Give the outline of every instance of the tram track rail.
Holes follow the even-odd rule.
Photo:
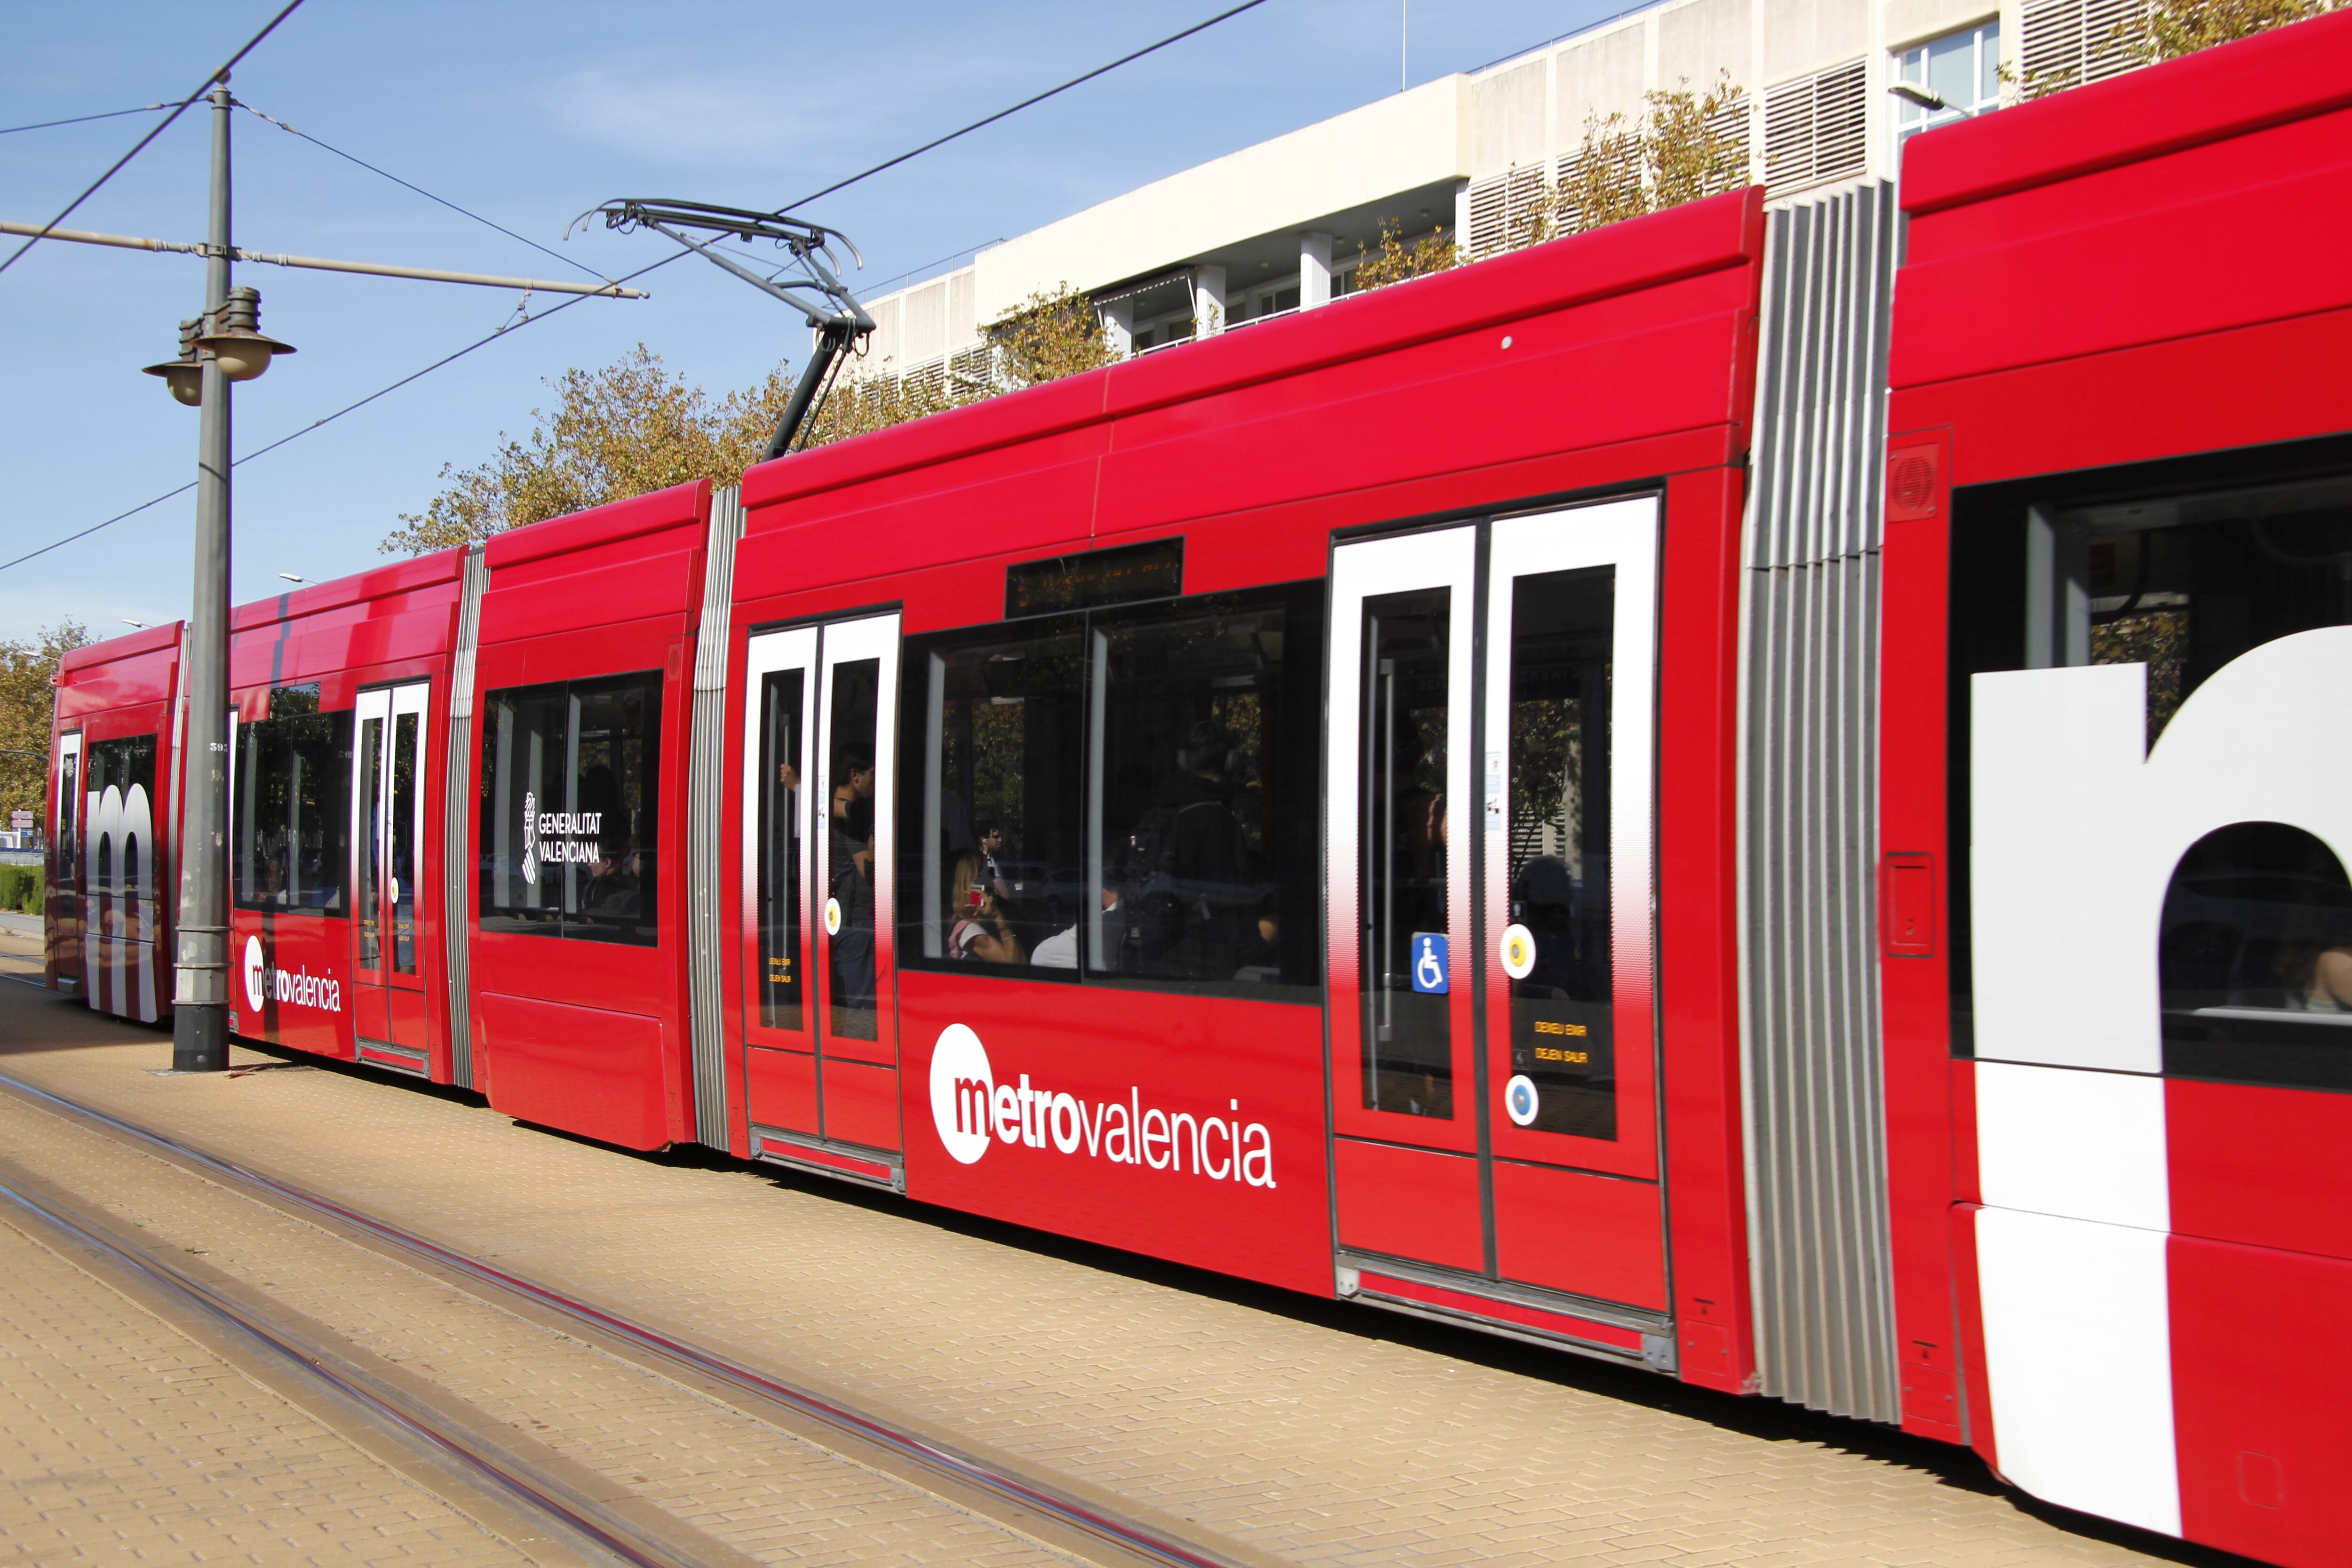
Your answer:
[[[1034,1520],[1048,1522],[1105,1563],[1149,1563],[1171,1568],[1262,1568],[1257,1554],[1218,1551],[896,1423],[523,1276],[503,1269],[359,1209],[6,1073],[0,1073],[0,1090],[140,1146],[167,1160],[334,1230],[353,1232],[444,1277],[454,1276],[485,1298],[525,1302],[599,1341],[740,1397],[739,1408],[764,1420],[782,1411],[803,1425],[893,1459],[908,1484],[942,1483],[936,1495],[959,1507],[982,1499],[1013,1515],[1000,1521],[1026,1533]],[[278,1334],[253,1313],[189,1274],[121,1246],[0,1176],[0,1201],[74,1238],[262,1351],[363,1408],[508,1497],[623,1563],[690,1568],[691,1560],[641,1537],[630,1525],[453,1431],[422,1407]]]
[[[541,1478],[474,1443],[416,1405],[276,1332],[262,1319],[192,1276],[123,1246],[4,1176],[0,1179],[0,1214],[13,1210],[146,1282],[177,1307],[221,1329],[266,1359],[292,1371],[305,1384],[322,1387],[387,1424],[405,1439],[459,1467],[464,1472],[600,1554],[634,1568],[694,1568],[693,1560],[665,1551],[649,1550],[593,1504],[567,1499]]]

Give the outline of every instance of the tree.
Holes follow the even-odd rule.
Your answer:
[[[1459,264],[1462,257],[1453,233],[1442,226],[1409,242],[1402,235],[1402,220],[1386,217],[1380,221],[1378,243],[1355,268],[1355,287],[1358,291],[1370,290],[1448,269]]]
[[[2136,58],[2144,64],[2170,59],[2326,14],[2334,7],[2329,0],[2158,0],[2117,30]]]
[[[1111,363],[1113,353],[1108,334],[1090,299],[1064,281],[1055,289],[1038,291],[988,327],[986,335],[993,350],[993,390],[1019,390]]]
[[[559,395],[552,415],[533,409],[534,427],[522,441],[501,435],[496,455],[465,470],[445,464],[440,476],[446,485],[421,514],[406,514],[378,547],[386,554],[415,554],[478,541],[504,531],[698,479],[731,485],[763,451],[792,389],[787,368],[781,365],[759,384],[715,401],[667,371],[659,356],[641,343],[613,365],[592,371],[573,368],[550,384]]]
[[[1621,111],[1588,117],[1581,142],[1547,206],[1538,208],[1521,245],[1560,234],[1586,232],[1623,219],[1669,208],[1745,185],[1749,178],[1746,140],[1726,129],[1746,111],[1744,90],[1724,74],[1704,97],[1688,88],[1647,91],[1643,115],[1632,120]]]
[[[791,395],[791,366],[782,363],[758,384],[716,400],[667,371],[659,356],[641,343],[616,363],[596,370],[572,369],[549,384],[558,395],[552,413],[532,410],[533,427],[523,440],[502,435],[491,458],[467,469],[446,464],[439,476],[446,486],[421,514],[404,514],[378,548],[385,554],[415,554],[467,543],[514,528],[698,479],[730,486],[762,457]],[[801,447],[824,445],[1109,363],[1108,337],[1087,297],[1065,284],[1032,297],[988,328],[987,375],[966,384],[889,374],[858,375],[852,357],[803,426]]]
[[[0,812],[28,810],[41,822],[55,703],[54,678],[63,654],[94,640],[83,626],[68,618],[29,637],[0,640]],[[5,815],[0,815],[0,826],[5,826]]]

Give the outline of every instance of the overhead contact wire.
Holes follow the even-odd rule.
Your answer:
[[[947,134],[934,139],[919,147],[877,164],[825,187],[800,200],[775,210],[780,213],[790,211],[793,207],[804,205],[825,195],[831,195],[874,175],[903,163],[912,158],[930,150],[1003,120],[1013,114],[1097,78],[1124,65],[1150,55],[1160,49],[1181,41],[1265,3],[1266,0],[1244,0],[1244,2],[1144,47],[1135,50],[1107,64],[1024,100],[1018,103]],[[410,374],[396,381],[361,399],[311,423],[270,444],[233,460],[233,467],[241,465],[314,431],[423,377],[515,331],[561,312],[585,299],[597,296],[579,296],[541,312],[535,316],[527,316],[523,320],[508,323],[488,335],[468,344]],[[191,482],[99,523],[4,563],[0,563],[0,571],[5,571],[50,552],[64,545],[74,542],[168,500],[194,488],[194,481]],[[693,252],[681,250],[646,267],[615,279],[606,279],[603,280],[617,284],[628,283]],[[53,219],[47,227],[53,227],[72,211],[69,206],[65,213],[61,213],[58,219]],[[286,9],[289,13],[302,0],[294,0]],[[27,248],[33,241],[27,240],[26,247],[21,247],[16,254],[22,255],[22,248]],[[303,135],[306,140],[317,140],[296,131],[295,134]],[[442,205],[451,205],[454,210],[464,210],[446,202]],[[386,174],[385,177],[397,180],[396,176]],[[603,277],[590,269],[592,276]],[[0,269],[5,269],[5,263],[0,263]],[[270,25],[273,28],[276,25],[275,19]],[[258,35],[254,42],[257,43],[260,39]],[[287,13],[281,12],[279,19]],[[362,162],[354,158],[352,162],[357,163]],[[431,195],[420,190],[420,194]],[[240,51],[239,59],[245,51]],[[187,105],[184,103],[179,107],[184,108]],[[467,214],[472,217],[478,215]],[[123,162],[128,162],[128,154]],[[410,189],[419,189],[411,185]],[[435,197],[437,202],[442,198]],[[253,46],[247,45],[247,50]],[[337,151],[329,147],[329,151]],[[377,169],[378,174],[384,173]],[[320,142],[322,147],[327,145]],[[362,164],[366,167],[373,166]],[[492,224],[493,227],[499,226]],[[194,101],[193,98],[187,101]],[[479,221],[489,222],[485,219]]]
[[[576,258],[553,249],[342,150],[240,100],[236,106],[281,130],[433,202],[521,243],[554,259],[608,283],[615,280],[599,273]]]
[[[0,264],[1,274],[53,230],[175,121],[181,114],[224,78],[285,20],[304,0],[291,0],[237,52],[208,76],[195,90],[174,106],[169,114],[44,226],[42,232],[29,237]]]
[[[0,129],[0,135],[52,128],[163,110],[173,107],[168,103],[157,103],[144,106]]]

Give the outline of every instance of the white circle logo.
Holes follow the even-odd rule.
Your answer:
[[[842,910],[838,899],[829,898],[824,909],[824,924],[828,936],[838,936],[842,924]]]
[[[1507,927],[1502,936],[1499,952],[1500,963],[1507,974],[1513,980],[1526,979],[1535,965],[1536,947],[1531,932],[1523,924],[1512,923]]]
[[[249,936],[244,950],[242,970],[245,994],[250,1011],[259,1015],[264,1009],[266,970],[262,946],[257,936]]]
[[[1530,1126],[1538,1117],[1538,1097],[1536,1087],[1528,1077],[1522,1074],[1510,1078],[1506,1089],[1506,1109],[1512,1121],[1521,1127]]]
[[[991,1121],[993,1089],[991,1066],[984,1047],[976,1033],[962,1024],[952,1024],[942,1031],[934,1047],[929,1078],[930,1100],[936,1131],[945,1149],[958,1163],[969,1165],[982,1159],[992,1141]]]

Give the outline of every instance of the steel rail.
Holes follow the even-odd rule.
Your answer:
[[[435,1451],[447,1457],[496,1489],[635,1568],[677,1568],[679,1558],[652,1555],[618,1536],[412,1409],[402,1407],[275,1333],[199,1281],[153,1259],[142,1257],[5,1181],[0,1179],[0,1202],[14,1205],[144,1279],[184,1306],[217,1323],[308,1379],[324,1384]]]
[[[230,260],[286,267],[583,296],[647,300],[650,294],[609,281],[593,285],[255,251],[231,246]],[[149,251],[209,256],[213,247],[205,244],[38,226],[0,218],[0,234],[42,237],[53,240]]]
[[[1188,1568],[1242,1568],[1235,1560],[1179,1540],[944,1446],[884,1419],[744,1366],[716,1353],[470,1257],[360,1211],[3,1072],[0,1086],[115,1131],[213,1173],[255,1187],[313,1214],[327,1216],[468,1278],[491,1285],[728,1385],[744,1391],[1001,1499],[1013,1502],[1150,1561]]]

